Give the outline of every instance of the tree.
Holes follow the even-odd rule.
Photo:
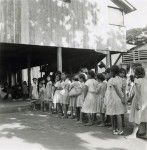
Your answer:
[[[147,43],[147,26],[144,28],[137,28],[131,29],[127,31],[127,43],[129,44],[138,45],[142,45]]]

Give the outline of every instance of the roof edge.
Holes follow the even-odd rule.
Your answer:
[[[130,13],[136,10],[137,10],[133,5],[126,0],[111,0],[112,2],[122,9],[123,9],[126,14]]]

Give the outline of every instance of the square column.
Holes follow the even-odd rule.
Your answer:
[[[62,72],[62,49],[63,48],[59,47],[57,49],[57,70]]]

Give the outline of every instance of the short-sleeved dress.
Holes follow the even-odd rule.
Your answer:
[[[80,84],[78,81],[73,81],[75,82],[72,82],[70,86],[72,88],[69,90],[75,89],[75,91],[79,92]],[[77,96],[70,96],[70,101],[69,105],[70,107],[74,107],[75,109],[76,106]]]
[[[106,99],[106,104],[105,102],[106,108],[106,114],[109,115],[118,115],[126,113],[125,105],[123,104],[121,99],[117,94],[115,90],[114,86],[117,86],[118,89],[120,94],[121,94],[121,97],[125,97],[124,96],[122,89],[122,81],[120,77],[116,76],[116,77],[110,79],[107,84],[107,89],[105,97]]]
[[[46,86],[45,89],[45,101],[53,101],[52,96],[52,83],[53,82],[49,81]]]
[[[97,89],[97,93],[98,91],[97,96],[97,113],[105,113],[104,106],[104,99],[107,87],[107,83],[105,82],[101,82],[103,83],[99,83]]]
[[[135,79],[134,84],[135,84],[133,90],[134,96],[132,102],[131,109],[129,117],[129,121],[132,122],[137,123],[135,124],[140,124],[142,122],[147,122],[147,80],[142,78],[138,78],[140,79]],[[137,102],[140,106],[140,110],[137,110],[136,107]]]
[[[82,92],[81,93],[77,98],[76,108],[77,107],[82,107],[83,106],[84,98],[84,90],[83,90],[85,85],[84,81],[83,83],[80,83],[80,89],[78,89]]]
[[[55,86],[56,89],[53,97],[53,102],[54,104],[58,103],[62,103],[62,95],[60,93],[61,91],[62,90],[57,88],[61,88],[61,82],[59,81],[57,81],[54,86]]]
[[[33,99],[37,100],[39,97],[38,93],[37,84],[32,84],[32,99]]]
[[[97,113],[97,86],[98,82],[94,79],[88,79],[85,84],[88,88],[88,91],[83,104],[81,112],[82,111],[84,113]]]
[[[60,93],[62,96],[62,102],[59,103],[65,104],[69,104],[69,88],[71,83],[69,79],[65,79],[67,80],[61,82],[61,86],[63,90],[62,89]]]
[[[39,101],[44,101],[45,99],[45,87],[43,87],[39,89]]]

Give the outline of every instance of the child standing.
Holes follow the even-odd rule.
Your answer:
[[[60,93],[62,96],[62,101],[64,114],[63,118],[67,118],[68,117],[67,114],[69,102],[69,88],[71,83],[67,76],[67,73],[63,72],[61,75],[62,82],[61,83],[62,91]]]
[[[77,98],[76,108],[77,122],[78,123],[82,123],[82,114],[81,110],[83,105],[84,99],[84,90],[86,79],[85,75],[84,74],[80,74],[79,77],[80,84],[80,88],[79,91],[80,89],[80,94]]]
[[[94,117],[94,116],[97,112],[97,86],[98,82],[95,79],[95,74],[91,69],[88,73],[88,79],[85,84],[84,91],[84,98],[85,98],[82,108],[81,112],[82,110],[82,112],[87,114],[88,118],[88,123],[84,125],[89,126],[93,125]]]
[[[133,98],[132,102],[130,114],[129,119],[129,121],[134,123],[134,127],[132,135],[131,135],[128,137],[135,138],[136,136],[136,134],[138,130],[139,125],[142,123],[144,123],[146,127],[145,128],[147,127],[147,79],[145,79],[145,72],[144,68],[139,66],[135,70],[135,79],[134,84],[135,84],[133,89],[132,100]],[[144,134],[144,136],[147,136],[147,131],[145,131]]]
[[[105,81],[104,83],[105,78],[103,74],[101,73],[99,74],[97,74],[97,78],[99,85],[98,83],[97,90],[97,113],[100,114],[101,122],[101,124],[97,125],[103,127],[105,126],[105,117],[104,102],[104,98],[106,91],[107,85]]]
[[[62,95],[60,93],[62,89],[61,82],[61,75],[59,74],[58,73],[55,77],[54,91],[53,102],[56,106],[58,115],[62,114],[60,115],[64,114],[62,112]]]
[[[111,117],[110,116],[106,114],[106,110],[107,106],[106,108],[107,100],[108,102],[109,98],[107,95],[109,95],[109,88],[107,88],[109,86],[107,86],[109,79],[110,81],[111,76],[110,72],[110,68],[107,68],[103,74],[104,74],[105,78],[104,84],[105,83],[106,83],[106,90],[104,98],[104,103],[103,110],[106,116],[105,122],[105,126],[111,126]]]
[[[124,108],[124,95],[122,91],[122,81],[120,80],[119,73],[119,67],[117,66],[112,66],[111,69],[111,74],[112,78],[108,81],[107,88],[107,95],[106,99],[108,99],[110,100],[107,100],[106,109],[106,114],[111,116],[112,122],[113,134],[119,134],[120,131],[118,129],[118,125],[117,118],[118,120],[118,115],[124,114],[126,110]]]
[[[33,100],[38,100],[38,85],[37,80],[38,82],[37,78],[33,78],[32,91],[32,95],[31,93],[32,97],[31,95],[32,99]]]
[[[41,110],[44,111],[45,109],[45,99],[46,95],[45,97],[46,92],[45,87],[45,81],[43,80],[42,79],[39,83],[39,101],[41,105]]]
[[[122,81],[122,90],[124,97],[124,104],[123,102],[125,112],[124,113],[123,115],[122,113],[119,117],[119,131],[120,129],[119,135],[122,135],[124,133],[125,123],[125,113],[127,112],[127,104],[126,106],[127,102],[126,89],[127,85],[126,72],[127,71],[123,68],[121,68],[119,72],[119,76],[121,81]]]
[[[52,108],[53,104],[52,93],[52,89],[53,85],[51,80],[52,78],[51,74],[50,76],[49,74],[46,79],[47,81],[45,89],[45,101],[48,105],[49,109],[49,113],[53,113]]]
[[[22,89],[23,99],[26,100],[28,96],[28,89],[27,82],[25,80],[22,84]]]
[[[73,80],[70,86],[69,92],[70,102],[69,106],[71,109],[71,117],[69,118],[73,119],[74,119],[74,118],[73,114],[76,108],[76,103],[77,97],[80,93],[79,94],[80,83],[78,82],[78,78],[79,77],[75,76],[74,75]]]

